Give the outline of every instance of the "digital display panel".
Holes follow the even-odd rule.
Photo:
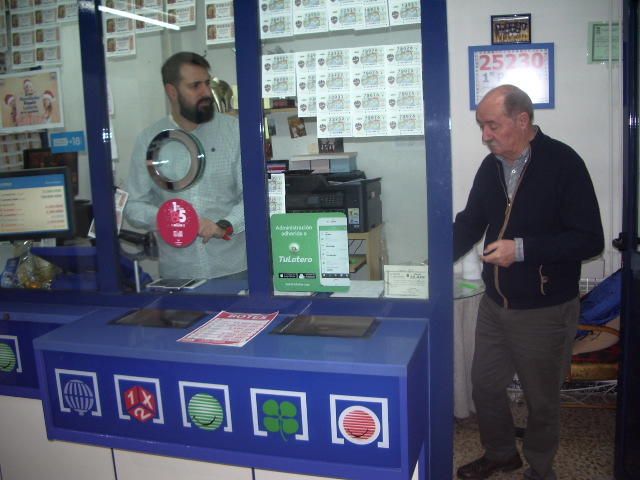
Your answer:
[[[72,152],[52,153],[50,148],[40,148],[38,149],[28,149],[23,151],[23,164],[25,169],[32,169],[56,167],[67,167],[70,172],[74,196],[78,195],[79,190],[78,167],[78,152]]]
[[[67,168],[48,168],[0,173],[0,240],[55,238],[64,238],[73,236],[74,228],[73,222],[72,195],[69,174]]]

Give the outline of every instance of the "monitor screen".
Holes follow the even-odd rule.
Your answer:
[[[69,171],[64,167],[51,168],[4,172],[0,172],[0,241],[24,239],[63,238],[73,237],[74,230],[73,201]]]
[[[23,151],[23,165],[25,169],[56,167],[67,167],[70,172],[74,196],[78,195],[79,190],[78,169],[78,152],[72,152],[52,153],[50,148],[40,148],[36,149],[28,149]]]

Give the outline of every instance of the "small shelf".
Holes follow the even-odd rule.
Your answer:
[[[285,108],[272,108],[264,109],[264,113],[297,113],[298,111],[297,107],[287,107]]]

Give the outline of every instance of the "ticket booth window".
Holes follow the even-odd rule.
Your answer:
[[[350,297],[428,299],[427,214],[421,31],[419,2],[408,2],[399,9],[387,2],[362,2],[356,5],[331,5],[259,1],[262,49],[261,70],[266,167],[269,180],[269,205],[274,295],[326,295]]]

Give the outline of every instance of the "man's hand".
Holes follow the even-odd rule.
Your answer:
[[[206,218],[200,218],[200,228],[198,234],[203,239],[203,243],[207,243],[211,238],[223,238],[226,233],[226,231],[219,226],[214,222]]]
[[[515,240],[499,240],[489,244],[485,249],[482,256],[480,257],[483,262],[497,265],[506,268],[515,262],[516,250]]]

